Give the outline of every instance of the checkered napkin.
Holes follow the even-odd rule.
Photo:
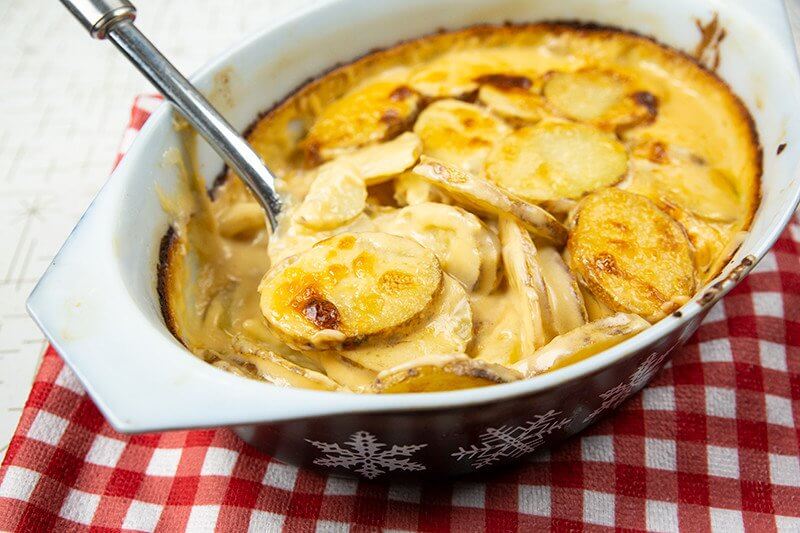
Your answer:
[[[646,389],[605,420],[553,450],[540,452],[530,460],[495,473],[435,484],[407,484],[339,479],[281,463],[255,450],[224,429],[129,436],[118,434],[107,424],[72,373],[52,349],[47,352],[0,472],[0,530],[33,531],[63,530],[226,531],[316,530],[331,531],[386,529],[401,530],[601,530],[619,527],[631,530],[800,531],[800,225],[795,221],[755,271],[712,310],[698,332]],[[149,115],[155,100],[142,97],[136,101],[121,153]]]

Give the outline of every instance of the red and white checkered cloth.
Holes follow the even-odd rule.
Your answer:
[[[741,285],[713,309],[698,332],[641,394],[624,404],[618,412],[554,450],[541,452],[531,461],[494,473],[437,484],[398,484],[338,479],[281,463],[245,445],[228,430],[186,431],[134,436],[121,435],[112,430],[55,351],[47,351],[19,425],[0,470],[0,530],[25,531],[143,530],[148,531],[270,531],[282,528],[293,531],[400,530],[601,530],[613,528],[661,531],[800,531],[800,225],[794,221],[765,259]],[[134,107],[127,142],[149,116],[153,99],[139,98]]]

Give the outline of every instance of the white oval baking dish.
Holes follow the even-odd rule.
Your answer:
[[[615,388],[627,397],[642,387],[662,365],[671,350],[689,338],[712,305],[741,279],[774,243],[796,208],[800,194],[797,166],[800,155],[800,76],[788,20],[781,0],[672,0],[540,0],[536,2],[460,0],[343,0],[318,4],[272,26],[221,55],[193,78],[235,126],[244,129],[260,111],[267,109],[308,78],[372,50],[445,28],[456,29],[479,23],[570,20],[616,26],[648,35],[679,49],[691,51],[699,39],[696,21],[709,21],[716,13],[727,34],[720,47],[721,61],[718,73],[751,109],[764,150],[762,201],[748,237],[718,280],[718,290],[703,290],[681,309],[680,316],[670,316],[630,340],[583,362],[525,381],[471,390],[407,395],[360,395],[279,388],[221,371],[192,356],[165,328],[155,287],[159,241],[169,223],[155,190],[175,191],[177,169],[163,161],[163,153],[180,142],[172,128],[171,106],[162,105],[142,130],[130,150],[87,211],[29,298],[29,312],[77,375],[110,423],[122,433],[198,427],[234,426],[243,438],[280,458],[299,464],[322,464],[319,442],[341,443],[368,436],[382,443],[412,445],[415,467],[399,470],[436,475],[465,472],[506,461],[582,430],[611,405],[604,394]],[[520,426],[539,422],[545,429],[534,445],[486,463],[464,454],[489,427]],[[206,146],[200,146],[201,169],[210,182],[223,164]],[[778,156],[777,146],[786,143],[786,149]]]

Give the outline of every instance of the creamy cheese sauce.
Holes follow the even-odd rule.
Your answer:
[[[759,198],[760,153],[747,111],[719,80],[680,54],[642,38],[615,32],[544,26],[483,28],[425,38],[365,57],[308,85],[257,122],[248,138],[279,178],[286,207],[275,235],[269,235],[263,212],[236,176],[229,174],[210,200],[186,153],[168,153],[167,160],[183,168],[182,192],[161,199],[174,221],[160,273],[162,303],[170,329],[194,354],[223,369],[278,385],[361,392],[401,392],[454,389],[514,380],[568,365],[626,339],[671,311],[720,270],[746,231]],[[402,323],[389,327],[392,300],[374,288],[382,305],[369,309],[337,288],[348,282],[367,291],[375,270],[402,265],[399,254],[433,254],[442,280],[435,292],[421,294],[422,279],[400,289]],[[297,283],[285,285],[287,297],[278,310],[265,292],[270,276],[279,280],[294,260],[307,269],[304,257],[346,234],[374,243],[372,256],[362,254],[343,266],[321,252],[309,274],[315,293],[299,304]],[[607,188],[623,192],[608,201],[629,202],[629,211],[592,208],[588,198]],[[664,234],[661,243],[639,233],[638,225]],[[569,245],[558,236],[569,232]]]

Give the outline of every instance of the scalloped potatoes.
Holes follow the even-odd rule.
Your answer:
[[[276,385],[364,393],[434,392],[507,383],[573,364],[632,337],[683,304],[714,275],[749,224],[759,198],[760,159],[757,138],[745,108],[720,80],[682,55],[644,38],[617,31],[542,24],[524,26],[482,27],[430,36],[366,56],[312,81],[256,122],[248,138],[279,178],[286,207],[276,233],[270,234],[257,204],[236,176],[230,173],[209,201],[196,176],[187,188],[171,232],[165,237],[159,278],[162,307],[170,330],[196,355],[223,370]]]

